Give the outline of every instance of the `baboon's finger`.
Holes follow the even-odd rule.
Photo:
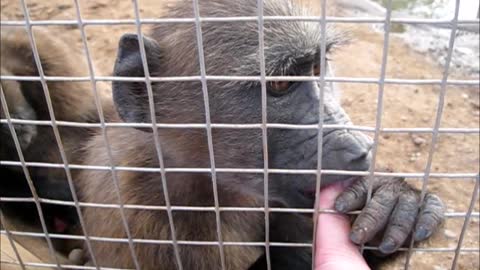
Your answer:
[[[344,213],[362,208],[365,204],[367,196],[368,187],[366,178],[360,178],[350,186],[345,189],[335,200],[335,209],[340,212]]]
[[[425,197],[424,202],[421,208],[418,220],[415,228],[414,239],[416,241],[422,241],[431,236],[432,234],[444,220],[444,214],[445,208],[443,203],[439,197],[431,193],[427,193]]]
[[[383,185],[393,182],[403,181],[403,178],[389,177],[361,177],[343,192],[338,196],[335,202],[335,209],[340,212],[344,213],[355,210],[361,209],[365,204],[367,199],[368,191],[368,186],[371,185],[372,187],[372,191],[374,192]]]
[[[389,254],[395,252],[405,241],[412,231],[419,208],[417,193],[408,187],[402,190],[398,198],[397,204],[390,218],[382,241],[379,247],[380,251],[385,254]]]
[[[357,244],[363,244],[373,238],[379,231],[383,229],[388,221],[388,219],[397,202],[399,190],[398,183],[394,182],[383,186],[376,191],[371,200],[358,216],[353,225],[350,235],[350,239]]]
[[[68,257],[70,263],[76,265],[84,265],[85,263],[85,255],[83,249],[78,248],[74,248],[76,249],[73,249],[69,252]]]

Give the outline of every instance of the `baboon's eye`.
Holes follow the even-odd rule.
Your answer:
[[[315,64],[313,67],[313,72],[315,76],[319,76],[320,74],[320,66],[319,64]]]
[[[272,81],[274,82],[270,82],[270,90],[276,95],[282,95],[287,93],[289,89],[292,84],[292,82],[286,81]]]
[[[313,65],[313,72],[314,76],[320,76],[320,70],[321,72],[320,63],[319,64],[318,62]],[[325,66],[327,66],[327,64],[331,61],[333,60],[327,56],[325,59]]]

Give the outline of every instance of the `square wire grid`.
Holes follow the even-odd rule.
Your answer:
[[[98,266],[93,255],[93,266],[64,265],[60,263],[54,252],[51,238],[85,240],[88,253],[93,254],[90,240],[128,243],[136,269],[140,268],[134,249],[136,243],[168,244],[173,246],[178,269],[183,269],[178,249],[178,245],[215,245],[219,247],[222,269],[225,269],[224,245],[265,246],[268,267],[271,268],[269,246],[283,246],[310,247],[315,251],[315,243],[289,243],[271,242],[269,238],[269,212],[314,213],[314,236],[317,229],[317,218],[320,213],[332,213],[332,210],[320,209],[316,202],[314,209],[277,208],[268,207],[268,175],[272,173],[311,174],[316,176],[316,196],[320,196],[321,174],[348,175],[388,175],[422,179],[421,201],[425,196],[430,177],[458,179],[475,179],[475,185],[467,212],[446,213],[446,218],[465,218],[456,248],[414,248],[411,240],[409,247],[400,249],[408,251],[404,269],[409,269],[412,252],[455,252],[451,268],[456,269],[460,252],[480,253],[479,248],[461,248],[470,218],[479,218],[479,213],[473,211],[479,192],[480,173],[431,173],[431,165],[440,133],[479,134],[479,128],[440,128],[447,85],[479,85],[479,80],[448,80],[449,71],[458,24],[478,24],[479,20],[458,20],[460,0],[456,0],[455,13],[452,20],[399,18],[392,18],[392,0],[388,0],[386,18],[326,17],[326,0],[321,0],[322,16],[263,16],[263,0],[257,0],[257,16],[231,17],[200,17],[198,0],[192,0],[195,18],[140,19],[138,0],[133,0],[135,19],[106,19],[86,20],[81,17],[79,0],[74,0],[77,20],[31,20],[26,0],[20,0],[25,21],[1,21],[2,26],[24,26],[28,34],[39,76],[0,75],[2,80],[35,81],[41,82],[51,121],[14,119],[10,116],[3,89],[1,93],[1,104],[6,117],[0,122],[9,126],[20,161],[1,160],[0,166],[21,166],[33,195],[33,198],[19,198],[1,197],[0,202],[35,202],[44,233],[13,231],[4,228],[0,232],[8,237],[17,258],[16,262],[2,260],[1,263],[18,264],[23,270],[30,266],[72,269],[107,269]],[[378,85],[378,101],[375,127],[336,125],[324,125],[322,113],[318,125],[267,124],[266,97],[266,82],[278,80],[303,81],[318,81],[322,98],[326,83],[344,82],[355,83],[373,83]],[[372,150],[372,165],[368,172],[329,170],[321,170],[322,136],[318,136],[317,170],[268,169],[267,128],[300,129],[317,129],[320,135],[324,128],[342,128],[374,133],[374,142]],[[451,25],[449,45],[442,79],[404,79],[386,78],[390,28],[392,23],[435,25]],[[320,22],[322,35],[321,52],[321,74],[317,77],[265,76],[263,23],[274,20],[298,20]],[[384,25],[384,39],[380,78],[359,78],[326,76],[325,33],[327,23],[377,23]],[[241,21],[258,21],[260,64],[260,76],[211,76],[206,74],[202,35],[202,22],[236,22]],[[195,23],[200,69],[200,76],[151,77],[148,68],[141,27],[145,24],[180,23]],[[134,25],[140,42],[140,50],[145,77],[130,77],[96,76],[85,32],[87,25]],[[413,85],[434,84],[440,86],[435,122],[433,128],[382,128],[384,84],[398,84]],[[77,26],[80,30],[82,42],[88,65],[89,77],[45,76],[43,71],[32,28],[50,25]],[[262,124],[211,124],[207,84],[208,80],[233,81],[260,81],[262,89]],[[205,124],[168,124],[156,122],[153,98],[152,83],[161,81],[201,81],[205,111]],[[380,133],[408,133],[432,133],[432,138],[424,173],[388,173],[375,171],[376,158]],[[96,81],[133,81],[146,83],[152,123],[106,123],[100,103],[96,85]],[[248,169],[216,168],[213,152],[212,128],[246,129],[257,128],[262,130],[264,169]],[[157,128],[193,128],[206,129],[211,168],[165,168]],[[89,123],[56,121],[48,88],[47,81],[90,81],[101,123]],[[155,148],[159,162],[159,168],[115,166],[106,132],[106,127],[134,127],[153,128]],[[264,175],[264,207],[253,208],[239,207],[219,207],[216,177],[216,172],[260,173]],[[58,127],[100,127],[108,154],[110,166],[68,164]],[[202,172],[211,174],[214,198],[214,207],[197,207],[171,206],[165,177],[167,172]],[[117,171],[160,172],[165,199],[165,206],[130,205],[122,203],[117,175]],[[63,163],[25,162],[13,124],[52,126]],[[70,169],[111,170],[118,204],[79,203],[72,180]],[[220,216],[220,211],[253,211],[265,213],[265,242],[227,242],[222,240]],[[218,241],[181,241],[176,239],[172,210],[179,211],[214,211],[216,219]],[[167,210],[172,240],[132,239],[125,216],[124,209]],[[82,217],[81,207],[119,208],[127,238],[92,237],[87,234]],[[63,201],[40,198],[36,192],[29,173],[28,167],[64,168],[74,201]],[[47,231],[40,203],[74,206],[79,216],[84,236],[52,234]],[[35,263],[23,261],[15,246],[14,235],[23,236],[42,237],[46,239],[54,263]],[[379,247],[363,246],[360,249],[375,250]],[[320,112],[323,107],[323,98],[319,99]],[[373,189],[369,186],[368,201]],[[0,215],[3,224],[5,216]]]

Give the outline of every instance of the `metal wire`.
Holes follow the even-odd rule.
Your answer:
[[[473,210],[476,204],[477,204],[477,200],[479,192],[480,176],[480,175],[479,175],[476,180],[474,189],[473,190],[470,205],[464,220],[464,224],[463,224],[460,236],[458,240],[457,247],[455,251],[455,256],[452,262],[452,266],[451,269],[454,270],[457,268],[458,264],[458,260],[460,252],[469,223],[470,219],[472,216]]]
[[[162,185],[169,223],[169,227],[171,235],[173,246],[177,269],[182,270],[183,268],[176,236],[176,232],[174,223],[172,210],[170,208],[170,199],[167,182],[162,148],[159,140],[158,131],[156,127],[156,115],[155,111],[154,100],[149,68],[147,61],[146,51],[144,41],[140,20],[140,14],[138,6],[138,1],[134,0],[133,3],[135,15],[137,35],[139,44],[140,51],[143,70],[144,72],[148,98],[149,107],[151,123],[151,127],[153,132],[154,142],[158,160],[159,160],[160,170]]]
[[[413,251],[418,252],[427,252],[446,253],[454,252],[455,248],[413,248]],[[27,262],[23,264],[28,267],[39,267],[48,268],[55,267],[55,264],[41,263],[37,263]],[[66,264],[61,264],[60,266],[65,269],[96,269],[95,267],[87,266],[70,265]],[[476,248],[465,248],[460,250],[460,253],[479,253],[480,249]],[[131,270],[126,268],[112,268],[102,267],[99,269],[106,270]],[[0,263],[4,263],[14,265],[19,265],[19,263],[14,261],[10,261],[0,260]],[[377,250],[377,247],[365,247],[365,250]],[[409,250],[405,248],[401,248],[400,251],[404,251]]]
[[[0,197],[0,202],[35,202],[44,233],[9,230],[5,227],[0,233],[7,235],[18,261],[0,260],[1,263],[19,265],[23,269],[30,267],[53,267],[69,269],[116,269],[97,266],[90,241],[128,243],[136,270],[141,269],[134,248],[135,244],[147,243],[173,246],[177,269],[183,269],[179,251],[180,245],[218,246],[222,269],[226,269],[224,246],[257,246],[266,248],[267,268],[271,269],[269,246],[294,247],[308,247],[315,251],[314,243],[290,243],[272,242],[269,237],[269,214],[275,212],[313,214],[316,218],[321,213],[336,214],[333,210],[319,209],[316,202],[314,209],[286,208],[276,208],[268,206],[268,177],[272,173],[316,175],[316,195],[319,200],[322,175],[397,176],[422,179],[421,203],[423,202],[430,178],[445,178],[449,181],[469,181],[476,178],[469,209],[465,212],[446,213],[447,218],[465,218],[460,237],[455,248],[414,248],[412,239],[409,247],[400,249],[408,252],[404,268],[409,269],[411,255],[415,252],[456,252],[452,264],[452,270],[456,269],[460,252],[480,253],[479,248],[461,248],[470,218],[480,219],[480,213],[472,211],[478,196],[479,172],[447,173],[431,173],[432,162],[439,134],[480,134],[480,129],[471,127],[451,128],[440,128],[445,95],[447,86],[478,86],[480,81],[476,79],[454,80],[448,78],[456,32],[459,25],[479,24],[480,20],[458,20],[459,0],[456,1],[454,20],[437,19],[391,18],[391,0],[389,1],[385,18],[343,17],[326,16],[326,0],[321,0],[322,16],[263,16],[263,0],[257,0],[257,16],[227,17],[200,17],[198,0],[193,0],[194,18],[141,18],[137,0],[133,0],[135,19],[102,19],[88,20],[81,17],[79,1],[74,0],[77,20],[31,20],[25,0],[21,0],[25,20],[0,21],[1,26],[25,27],[28,33],[39,76],[0,75],[0,80],[37,81],[41,83],[46,99],[51,121],[10,118],[2,88],[1,101],[5,114],[5,119],[0,119],[0,124],[8,124],[20,161],[0,160],[0,166],[13,166],[22,168],[32,193],[32,198]],[[322,32],[321,55],[321,67],[325,67],[325,31],[327,23],[348,23],[383,24],[385,28],[381,70],[378,78],[335,77],[326,75],[326,68],[321,68],[320,76],[266,76],[265,69],[263,26],[265,21],[304,21],[320,23]],[[320,112],[323,105],[323,91],[326,83],[362,83],[378,85],[378,101],[375,126],[324,125],[321,117],[318,124],[306,125],[267,123],[266,82],[285,81],[314,81],[320,84]],[[318,159],[317,169],[307,170],[283,169],[268,169],[268,143],[267,132],[269,128],[317,130],[320,135],[324,130],[340,128],[374,133],[374,142],[372,151],[373,161],[368,172],[321,169],[322,135],[318,140]],[[443,75],[441,79],[408,79],[386,78],[386,67],[388,54],[390,27],[391,23],[448,27],[451,31],[449,46]],[[201,25],[205,22],[243,22],[258,22],[260,65],[260,76],[214,76],[206,74]],[[195,23],[200,70],[200,76],[151,77],[149,73],[141,26],[162,23]],[[84,28],[90,25],[132,25],[136,26],[145,77],[96,76]],[[43,71],[32,30],[32,26],[79,26],[90,76],[69,77],[65,76],[46,76]],[[440,85],[440,91],[434,127],[392,128],[382,128],[384,84],[409,85]],[[262,87],[262,122],[254,124],[223,124],[211,122],[207,85],[207,81],[259,81]],[[201,81],[205,110],[205,124],[192,123],[180,124],[156,123],[151,82],[169,82],[174,81]],[[420,173],[399,173],[375,172],[379,133],[422,133],[433,134],[425,170]],[[105,121],[95,83],[105,81],[146,82],[152,123],[109,123]],[[212,132],[214,128],[223,129],[261,129],[264,160],[264,168],[219,168],[215,166]],[[210,162],[210,168],[165,168],[158,132],[158,128],[193,128],[206,130]],[[159,167],[138,167],[118,166],[114,164],[106,128],[130,127],[152,128]],[[47,82],[91,82],[100,121],[96,123],[87,123],[56,120],[51,102]],[[72,164],[67,161],[58,127],[72,127],[101,128],[110,162],[109,166]],[[264,207],[219,207],[216,174],[221,172],[262,174],[264,182]],[[211,174],[214,199],[214,207],[202,207],[171,205],[167,187],[166,172],[191,172]],[[160,173],[166,206],[124,204],[121,200],[117,171],[148,172]],[[52,126],[63,163],[35,162],[25,162],[13,125],[27,125]],[[111,171],[119,204],[86,203],[78,201],[71,177],[71,169]],[[220,215],[222,211],[238,211],[263,212],[265,216],[265,242],[241,242],[223,241]],[[214,212],[216,217],[217,241],[197,241],[177,240],[171,211],[195,211]],[[172,240],[136,239],[130,233],[123,209],[163,210],[167,212]],[[79,207],[119,208],[127,238],[94,237],[87,234]],[[64,168],[74,201],[67,201],[39,198],[28,171],[29,167],[36,168]],[[83,235],[52,234],[47,231],[40,203],[74,206],[79,214]],[[60,265],[53,249],[51,238],[85,240],[95,266]],[[24,262],[15,247],[13,236],[45,237],[55,264]],[[377,250],[378,247],[362,246],[362,250]],[[314,218],[314,232],[318,228]],[[355,215],[360,211],[354,211],[348,214]],[[367,198],[371,197],[371,187]]]
[[[128,243],[131,239],[134,243],[145,244],[170,245],[174,243],[170,240],[146,239],[133,238],[135,239],[90,236],[90,240],[94,241],[118,243]],[[208,246],[218,246],[218,241],[197,241],[177,240],[178,245]],[[251,242],[225,241],[222,243],[226,246],[247,246],[266,247],[266,242]],[[270,242],[269,245],[276,247],[307,247],[311,248],[314,244],[310,243],[303,243],[281,242]],[[51,234],[51,238],[60,239],[85,240],[85,236],[77,235]],[[419,248],[413,248],[414,251],[430,251],[447,252],[445,251],[455,252],[459,247],[451,248],[423,248],[417,247]],[[15,231],[10,231],[11,235],[35,237],[44,237],[44,234],[35,232]],[[461,248],[459,252],[478,252],[479,248]],[[378,250],[378,246],[365,246],[365,250]],[[400,248],[399,251],[408,251],[410,248]],[[5,234],[5,231],[0,231],[0,233]]]
[[[318,103],[319,113],[319,118],[317,126],[317,171],[316,178],[314,210],[313,219],[313,231],[312,237],[313,241],[312,252],[312,262],[315,262],[316,252],[316,237],[318,229],[318,220],[320,213],[320,199],[321,193],[320,193],[322,170],[323,135],[324,123],[323,125],[324,117],[324,95],[326,82],[325,81],[325,77],[327,72],[326,53],[326,5],[326,0],[321,0],[321,18],[324,22],[320,24],[321,28],[321,43],[319,44],[320,48],[320,57],[319,92],[319,99]],[[315,270],[315,263],[312,263],[312,270]]]
[[[459,249],[459,252],[478,252],[480,248],[460,248],[456,247],[452,248],[447,248],[439,247],[441,248],[430,247],[426,248],[416,247],[411,249],[414,251],[435,252],[455,252]],[[131,240],[135,243],[144,244],[169,245],[173,244],[171,240],[147,239],[139,239],[135,238]],[[214,246],[218,245],[218,241],[195,241],[179,240],[176,242],[180,245],[205,246]],[[125,238],[119,238],[103,237],[91,236],[89,240],[95,241],[117,243],[128,243],[131,239]],[[312,243],[303,243],[281,242],[270,242],[268,245],[276,247],[312,247]],[[264,242],[242,242],[226,241],[222,243],[226,246],[248,246],[265,247],[266,243]],[[52,238],[59,239],[85,240],[85,236],[76,235],[51,234]],[[44,234],[35,232],[15,231],[10,231],[11,235],[19,236],[40,237],[44,237]],[[365,250],[379,250],[378,246],[365,246]],[[399,251],[408,251],[410,248],[400,248]],[[0,231],[0,233],[5,234],[5,231]]]
[[[341,17],[327,16],[325,22],[328,23],[345,23],[382,24],[385,22],[385,18],[379,17]],[[451,20],[437,19],[405,18],[391,18],[392,23],[420,25],[422,24],[429,25],[444,25],[451,26]],[[84,25],[135,25],[138,21],[134,19],[94,19],[90,20],[84,20]],[[202,17],[198,20],[201,22],[240,22],[245,21],[256,22],[259,18],[256,16],[239,16],[237,17]],[[196,21],[196,18],[149,18],[138,20],[142,24],[182,23],[191,23]],[[321,22],[322,20],[317,16],[264,16],[264,21],[304,21]],[[60,26],[77,25],[77,21],[73,20],[35,20],[30,23],[32,25],[43,25],[50,26],[55,25]],[[0,26],[25,26],[25,21],[7,20],[9,21],[0,21]],[[478,24],[480,21],[479,19],[472,19],[468,20],[458,20],[459,24]]]
[[[450,35],[447,56],[445,62],[444,70],[442,78],[442,83],[441,88],[439,92],[439,96],[434,126],[434,131],[432,135],[432,140],[429,151],[422,186],[419,205],[423,205],[422,204],[425,198],[433,161],[433,156],[436,150],[436,147],[439,135],[438,130],[440,128],[447,86],[445,82],[448,80],[450,65],[453,53],[453,50],[455,42],[456,32],[458,25],[458,19],[460,4],[460,0],[455,0],[455,7],[454,16],[452,22],[452,27]],[[405,262],[405,270],[408,270],[410,266],[410,260],[413,252],[409,250]],[[410,241],[410,249],[413,248],[414,240],[413,236]]]
[[[23,171],[24,174],[33,198],[35,199],[35,204],[38,212],[41,225],[43,231],[44,231],[51,258],[53,258],[56,263],[56,267],[60,270],[59,262],[57,257],[53,249],[53,245],[49,236],[45,220],[44,219],[43,212],[40,204],[38,201],[38,195],[29,173],[28,169],[25,164],[25,161],[21,147],[13,125],[10,120],[10,115],[3,89],[0,84],[0,91],[2,108],[7,121],[8,127],[10,131]],[[23,10],[27,23],[26,29],[30,31],[30,43],[32,44],[33,37],[31,34],[31,29],[28,28],[28,14],[26,10],[26,6],[25,5]]]
[[[267,123],[265,127],[272,129],[318,129],[317,124],[293,124]],[[340,129],[353,130],[367,132],[374,132],[376,128],[364,126],[337,124],[323,124],[323,130],[336,129]],[[379,130],[383,133],[433,133],[434,129],[432,128],[382,128]],[[192,128],[197,129],[202,129],[206,128],[206,124],[194,123],[177,124],[175,123],[158,123],[154,125],[158,128],[171,128],[176,129],[183,128],[188,129]],[[211,128],[236,129],[261,129],[263,124],[233,124],[211,123]],[[437,132],[441,133],[480,134],[480,128],[439,128]],[[91,128],[96,127],[101,128],[103,123],[92,123],[65,121],[57,121],[57,126],[80,127]],[[130,127],[141,128],[151,128],[153,125],[146,123],[113,123],[104,123],[105,127],[120,128],[126,128]],[[11,122],[14,124],[32,125],[45,126],[51,126],[51,121],[43,120],[30,120],[11,118]],[[7,119],[0,119],[0,123],[5,124],[7,123]]]
[[[450,178],[458,180],[466,180],[476,177],[477,173],[431,173],[429,178]],[[309,174],[316,175],[319,171],[312,169],[268,169],[268,173],[285,174]],[[319,172],[323,174],[334,175],[367,176],[370,172],[360,171],[330,170],[323,169]],[[216,168],[216,172],[231,173],[263,173],[265,169],[239,168]],[[425,174],[423,173],[406,173],[374,172],[374,176],[406,177],[404,178],[423,178]],[[140,167],[118,166],[114,168],[118,171],[145,172],[160,172],[162,169],[150,167]],[[207,173],[211,172],[211,168],[165,168],[166,173],[167,172]],[[108,170],[107,171],[111,170],[111,166],[91,165],[70,164],[70,169]],[[63,168],[64,164],[39,162],[25,162],[25,166],[32,167],[57,168]],[[9,166],[22,166],[22,163],[17,161],[0,161],[0,165]]]
[[[221,221],[219,208],[218,191],[215,161],[214,155],[212,133],[210,111],[209,99],[207,86],[205,58],[203,46],[203,37],[200,19],[200,14],[198,0],[193,0],[193,9],[195,17],[195,27],[197,40],[197,45],[200,69],[202,90],[204,102],[205,116],[208,148],[210,163],[210,172],[211,176],[214,200],[217,234],[222,270],[226,270],[225,255],[223,244],[223,240],[221,228]]]
[[[386,68],[388,56],[389,42],[392,11],[392,0],[388,0],[386,10],[384,28],[384,39],[382,51],[382,60],[381,64],[380,77],[378,86],[376,119],[375,123],[375,132],[373,140],[373,144],[371,152],[372,154],[372,162],[369,169],[369,177],[373,177],[375,171],[377,152],[378,154],[378,148],[381,125],[382,125],[383,104],[384,88],[385,84],[384,82],[386,74]],[[367,189],[368,189],[367,193],[366,204],[367,204],[371,201],[373,189],[371,182],[369,180]],[[361,253],[363,254],[364,248],[364,244],[362,244],[360,248]]]
[[[269,212],[298,213],[314,213],[316,209],[304,208],[282,208],[270,207]],[[233,211],[234,212],[242,211],[247,212],[265,212],[265,207],[218,207],[221,212]],[[191,206],[182,206],[176,205],[169,208],[176,211],[203,211],[205,212],[210,211],[215,212],[215,207]],[[132,204],[124,204],[124,209],[163,210],[161,211],[167,210],[167,206]],[[118,204],[90,203],[79,202],[79,205],[83,207],[110,208],[119,208]],[[39,198],[39,202],[48,204],[72,206],[75,204],[70,201],[65,201]],[[34,202],[34,198],[0,197],[0,201],[7,202]],[[450,212],[444,214],[448,218],[464,218],[467,214],[464,212]],[[336,211],[328,209],[319,209],[318,213],[337,213]],[[354,215],[358,215],[361,211],[352,211],[345,214]],[[472,212],[472,218],[479,218],[479,212]]]
[[[111,173],[116,195],[118,202],[121,219],[128,239],[132,239],[131,234],[123,207],[123,203],[121,199],[121,195],[117,173],[116,174],[114,161],[105,125],[105,122],[102,105],[99,99],[96,83],[93,79],[95,75],[95,72],[89,51],[88,45],[80,10],[80,6],[77,0],[75,0],[76,13],[85,53],[87,60],[88,68],[92,86],[96,108],[99,116],[100,124],[102,135],[107,153]],[[136,269],[139,270],[140,268],[136,254],[134,249],[133,242],[129,241],[128,243],[130,252]],[[90,246],[89,241],[87,241],[89,250],[93,256],[94,254]],[[96,259],[94,255],[92,259],[96,265]],[[78,199],[74,198],[75,202],[78,203]]]
[[[410,85],[441,85],[443,80],[433,79],[405,79],[385,78],[384,83],[387,84]],[[348,83],[357,83],[376,84],[380,83],[379,79],[365,77],[361,78],[353,77],[331,77],[325,76],[325,82]],[[261,81],[261,76],[234,76],[206,75],[205,78],[208,81]],[[265,81],[320,81],[319,76],[265,76]],[[201,81],[201,76],[169,76],[167,77],[151,77],[148,79],[152,82],[193,81]],[[138,82],[146,82],[145,77],[132,77],[110,76],[98,76],[94,77],[94,81],[115,81]],[[74,82],[87,81],[92,81],[89,77],[48,76],[47,76],[43,77],[47,81],[70,81]],[[0,79],[5,80],[30,81],[40,81],[40,77],[36,76],[0,75]],[[479,84],[480,80],[463,80],[453,79],[447,81],[447,85],[456,85],[475,86]]]
[[[261,85],[261,99],[262,121],[262,148],[263,154],[264,174],[263,172],[264,193],[265,237],[265,251],[267,266],[267,270],[271,270],[270,241],[269,198],[269,175],[268,144],[268,140],[267,133],[268,135],[267,120],[267,99],[266,74],[265,60],[264,27],[264,5],[263,0],[257,0],[257,6],[259,42],[260,69]]]

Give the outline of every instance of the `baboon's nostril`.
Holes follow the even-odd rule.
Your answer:
[[[355,139],[356,143],[350,146],[349,153],[347,156],[347,161],[349,165],[350,169],[357,170],[367,170],[370,164],[371,151],[373,144],[371,140],[367,137],[359,134],[351,134],[356,137]]]
[[[351,151],[350,159],[350,163],[355,163],[362,162],[362,160],[364,160],[368,158],[370,151],[371,147],[367,148],[362,148],[364,147],[357,149],[355,149],[352,153]]]
[[[328,135],[330,136],[334,135],[337,137],[330,137],[325,140],[327,143],[324,147],[327,151],[325,157],[322,161],[322,167],[330,169],[348,170],[355,171],[364,171],[369,169],[371,162],[371,150],[373,146],[373,143],[371,139],[363,133],[355,131],[347,131],[339,130]]]
[[[357,157],[353,157],[351,161],[353,163],[360,162],[368,157],[368,156],[370,152],[371,151],[364,151],[360,153],[359,154]]]

